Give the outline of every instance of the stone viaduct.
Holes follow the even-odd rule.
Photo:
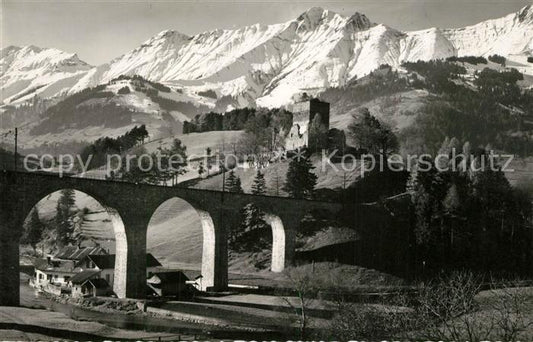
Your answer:
[[[273,237],[272,263],[271,270],[279,273],[294,260],[296,231],[302,218],[310,211],[324,209],[334,213],[342,210],[342,204],[325,202],[204,190],[68,177],[61,178],[55,175],[34,173],[19,173],[0,170],[0,305],[19,305],[19,242],[24,221],[34,206],[42,199],[52,193],[64,189],[73,189],[89,195],[98,201],[107,211],[112,221],[116,242],[116,256],[114,290],[119,298],[145,298],[146,245],[148,224],[153,214],[160,205],[169,199],[178,198],[188,202],[197,212],[202,222],[203,236],[202,273],[203,277],[202,284],[203,289],[216,291],[224,289],[228,284],[227,230],[231,225],[240,223],[236,219],[241,208],[248,203],[253,203],[265,212],[265,218],[272,227]]]

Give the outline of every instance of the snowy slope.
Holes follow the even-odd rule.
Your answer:
[[[33,97],[36,94],[42,97],[49,97],[68,92],[92,67],[86,63],[80,60],[76,54],[70,54],[56,49],[50,48],[45,49],[33,46],[19,47],[10,46],[5,48],[0,51],[0,81],[1,87],[0,100],[9,103],[15,100],[22,100]]]
[[[104,86],[100,92],[108,93],[109,97],[101,97],[95,96],[76,104],[76,108],[81,111],[85,108],[92,108],[90,114],[80,122],[75,109],[63,111],[59,113],[42,115],[30,121],[20,130],[19,143],[23,149],[37,148],[41,146],[51,146],[73,140],[91,142],[103,136],[112,137],[117,137],[136,126],[145,125],[151,139],[157,139],[162,137],[173,136],[181,133],[182,122],[190,120],[192,116],[177,110],[165,110],[156,102],[146,94],[146,90],[143,91],[139,88],[155,90],[149,83],[143,80],[115,79]],[[100,113],[102,107],[111,105],[128,110],[131,115],[119,124],[109,123]],[[181,103],[193,102],[194,99],[185,94],[169,91],[171,92],[159,92],[159,97]],[[122,88],[128,88],[130,92],[123,94],[119,93]]]
[[[73,55],[50,49],[32,53],[39,48],[6,48],[2,53],[2,99],[12,99],[34,87],[47,84],[36,91],[45,96],[52,96],[68,90],[70,94],[109,81],[123,74],[137,74],[151,80],[171,85],[193,95],[210,89],[216,93],[217,99],[230,96],[238,106],[259,106],[276,107],[290,103],[293,95],[304,91],[313,94],[331,86],[342,86],[355,77],[362,77],[380,65],[385,63],[396,67],[405,61],[427,60],[458,55],[486,56],[496,53],[507,57],[518,64],[520,71],[533,74],[533,67],[525,62],[526,57],[533,54],[533,8],[527,5],[518,12],[463,28],[455,29],[433,28],[410,32],[402,32],[382,24],[373,24],[364,14],[357,13],[349,17],[316,7],[310,9],[295,19],[282,24],[266,25],[259,24],[231,30],[218,29],[198,34],[192,37],[170,30],[159,33],[135,49],[105,64],[92,69]],[[194,102],[201,99],[190,98]]]
[[[508,15],[502,18],[485,21],[473,26],[457,29],[444,30],[443,34],[453,45],[457,50],[458,56],[466,55],[487,56],[493,54],[499,54],[505,56],[524,53],[531,54],[533,51],[533,6],[530,5],[525,7],[516,13]]]

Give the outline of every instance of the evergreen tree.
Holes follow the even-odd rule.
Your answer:
[[[35,255],[36,252],[36,245],[41,241],[44,228],[44,224],[41,222],[37,208],[35,208],[31,211],[29,220],[26,225],[24,233],[22,237],[22,243],[29,244],[33,249]]]
[[[203,163],[204,162],[200,162],[198,168],[198,173],[200,177],[201,177],[204,172],[205,174],[205,169]]]
[[[308,146],[313,152],[317,152],[328,147],[328,132],[327,128],[323,122],[320,114],[316,114],[313,119],[309,128]]]
[[[448,215],[453,216],[457,213],[460,207],[460,201],[458,192],[456,184],[452,184],[448,190],[446,196],[443,201],[444,210]]]
[[[178,176],[185,173],[185,168],[187,165],[187,147],[183,145],[181,140],[177,138],[173,140],[172,146],[168,149],[162,149],[160,154],[160,158],[161,170],[156,170],[158,181],[164,181],[165,183],[170,180],[174,186],[177,182]]]
[[[314,169],[308,157],[303,157],[299,156],[299,157],[292,159],[289,165],[286,178],[286,182],[283,188],[292,198],[311,198],[317,182],[317,176],[311,171]]]
[[[228,192],[243,193],[243,190],[241,185],[241,181],[239,177],[235,175],[235,174],[234,170],[232,170],[228,173],[228,177],[226,179],[225,187]]]
[[[270,234],[267,230],[269,226],[264,219],[264,214],[255,204],[249,203],[241,210],[242,220],[241,226],[238,231],[234,231],[231,239],[230,240],[230,248],[237,251],[260,251],[268,247],[270,243],[269,238]]]
[[[264,175],[260,170],[257,170],[256,176],[253,183],[252,188],[252,194],[257,195],[262,195],[266,194],[266,184],[265,180]]]
[[[478,271],[511,272],[522,273],[524,269],[531,269],[531,249],[530,230],[532,213],[531,198],[511,186],[502,171],[494,171],[486,167],[472,174],[456,171],[438,172],[435,167],[428,171],[419,171],[411,189],[412,207],[415,219],[414,233],[420,257],[433,272],[446,267],[467,268]]]
[[[56,242],[63,246],[67,245],[71,242],[71,238],[73,231],[74,226],[72,221],[71,212],[74,206],[75,202],[75,195],[74,190],[70,189],[61,190],[61,194],[58,200],[56,208],[56,215],[55,219],[56,225]]]
[[[374,154],[383,154],[386,156],[398,149],[398,141],[392,130],[382,123],[376,118],[372,116],[367,108],[362,108],[360,112],[361,118],[359,119],[354,117],[354,121],[348,128],[350,133],[360,148],[364,149]]]

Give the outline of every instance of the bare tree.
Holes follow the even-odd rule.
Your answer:
[[[481,306],[485,306],[491,314],[491,319],[495,327],[495,332],[493,338],[497,338],[503,341],[530,340],[533,338],[533,334],[529,330],[533,325],[532,315],[529,307],[533,296],[533,289],[530,287],[512,287],[515,284],[499,283],[492,281],[490,290],[482,293],[481,303]],[[483,297],[488,297],[488,300],[483,300]],[[526,336],[529,332],[529,336]]]
[[[481,278],[466,272],[456,272],[447,277],[440,278],[425,286],[421,286],[414,302],[414,314],[404,321],[402,325],[411,331],[408,337],[412,337],[445,340],[462,340],[475,341],[495,339],[506,341],[516,340],[520,338],[531,338],[531,336],[523,336],[529,327],[533,326],[527,306],[533,296],[533,291],[529,289],[512,288],[505,284],[490,281],[490,290],[480,292],[482,284]]]
[[[314,279],[313,274],[306,269],[300,268],[292,268],[286,271],[286,275],[296,292],[298,303],[296,306],[290,298],[284,297],[285,302],[293,309],[298,319],[300,337],[302,340],[306,338],[308,334],[307,329],[310,319],[308,313],[309,308],[315,300],[319,289],[318,285]]]

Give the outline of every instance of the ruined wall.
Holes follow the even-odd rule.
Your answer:
[[[330,110],[330,104],[326,102],[323,102],[317,99],[312,99],[304,102],[298,102],[289,107],[289,109],[293,114],[293,125],[286,138],[285,143],[285,148],[288,150],[294,150],[308,146],[309,127],[314,118],[318,113],[320,115],[322,123],[329,129]]]

